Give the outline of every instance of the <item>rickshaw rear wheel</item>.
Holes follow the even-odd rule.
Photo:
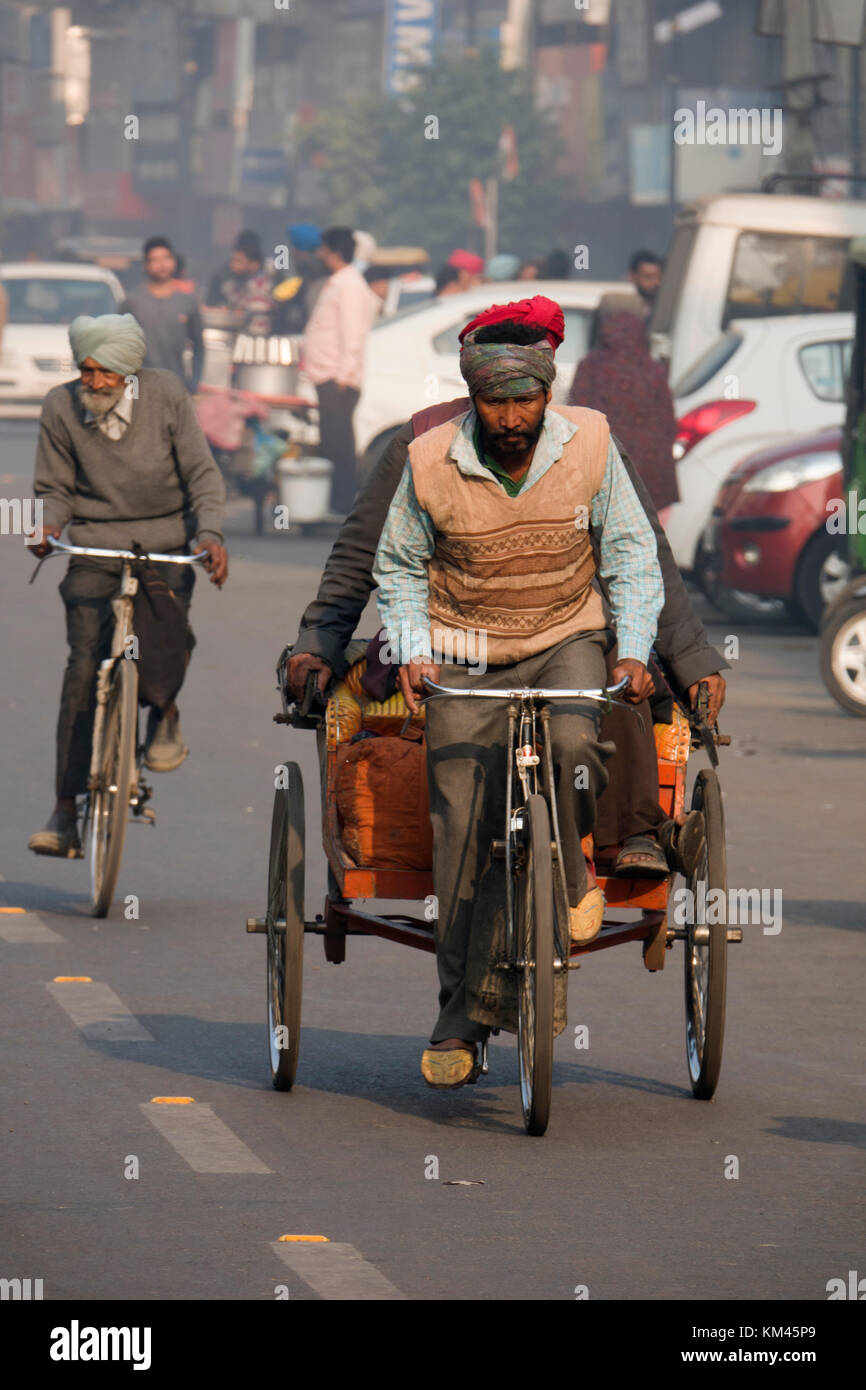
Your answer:
[[[685,943],[685,994],[687,1063],[693,1092],[696,1098],[710,1100],[715,1092],[721,1070],[725,1021],[727,949],[727,883],[724,817],[720,785],[714,770],[706,769],[698,773],[693,791],[691,807],[704,813],[706,832],[705,847],[692,875],[687,881],[691,907]],[[709,896],[715,890],[720,890],[722,896]],[[707,917],[722,919],[708,922]]]
[[[269,1055],[273,1086],[279,1090],[290,1090],[295,1080],[299,1052],[302,988],[304,921],[305,822],[303,780],[297,763],[287,763],[278,768],[278,786],[274,798],[270,843],[266,923],[267,933],[267,1002]]]
[[[521,1101],[526,1132],[534,1136],[544,1135],[548,1125],[551,1101],[553,1059],[554,947],[554,903],[550,816],[544,796],[533,794],[527,800],[521,837],[523,864],[515,878],[514,907],[520,969],[518,991],[518,1047]]]

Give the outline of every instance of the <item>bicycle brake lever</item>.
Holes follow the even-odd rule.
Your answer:
[[[325,711],[325,702],[317,683],[318,672],[314,670],[309,672],[306,680],[303,699],[296,709],[296,717],[305,719],[314,718]]]
[[[28,583],[32,585],[34,582],[42,566],[48,557],[48,553],[39,559],[37,564],[30,577]]]

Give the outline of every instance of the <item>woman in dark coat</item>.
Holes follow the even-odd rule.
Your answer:
[[[675,466],[672,451],[677,428],[672,399],[664,367],[649,356],[644,321],[628,308],[614,306],[607,313],[603,302],[600,307],[596,344],[578,365],[569,398],[569,404],[598,410],[607,417],[611,433],[621,442],[644,482],[663,523],[666,509],[679,500]]]

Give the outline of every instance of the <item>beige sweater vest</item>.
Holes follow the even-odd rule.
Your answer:
[[[420,506],[430,515],[436,531],[435,551],[428,564],[429,616],[434,654],[468,650],[467,633],[477,656],[480,640],[486,644],[486,662],[507,665],[543,651],[576,632],[598,630],[606,625],[600,595],[591,585],[596,569],[588,529],[592,502],[604,479],[610,434],[606,418],[600,412],[578,407],[547,407],[579,426],[558,459],[533,486],[511,498],[496,479],[463,475],[448,453],[465,416],[448,422],[418,437],[408,448],[414,488]]]

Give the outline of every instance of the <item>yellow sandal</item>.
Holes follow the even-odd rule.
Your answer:
[[[600,887],[597,884],[587,892],[576,907],[569,907],[570,940],[578,944],[586,944],[596,938],[601,931],[606,900]]]
[[[461,1048],[445,1050],[427,1049],[423,1053],[421,1063],[421,1073],[429,1086],[439,1089],[451,1089],[464,1085],[470,1080],[476,1065],[476,1051],[473,1046],[472,1050]]]

